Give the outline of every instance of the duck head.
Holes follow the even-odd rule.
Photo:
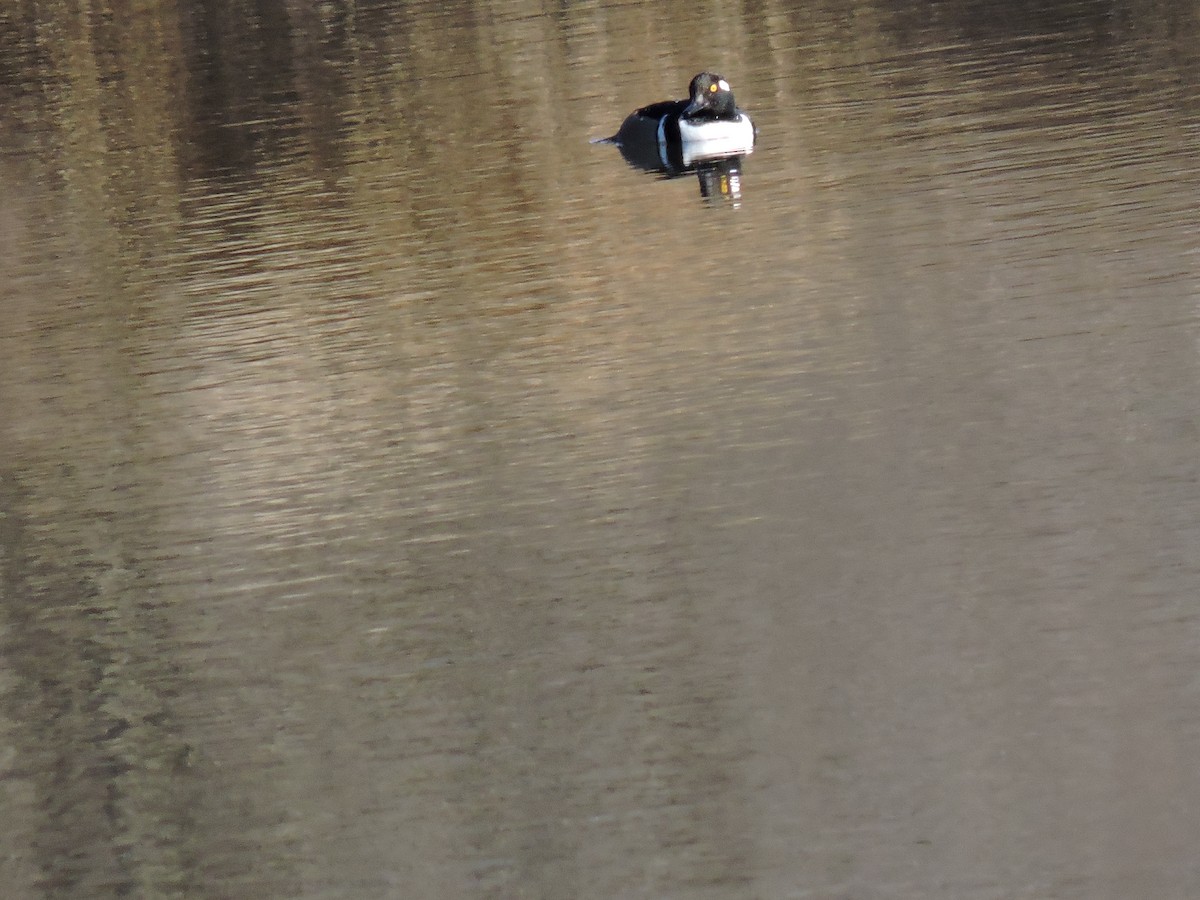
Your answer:
[[[690,102],[681,115],[685,118],[736,118],[737,112],[733,94],[727,81],[716,73],[704,72],[693,77],[689,87]]]

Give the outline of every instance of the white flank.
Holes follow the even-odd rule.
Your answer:
[[[753,125],[747,115],[742,114],[735,120],[710,120],[697,125],[684,120],[680,120],[680,128],[683,162],[685,166],[700,160],[749,153],[753,150],[754,138]]]

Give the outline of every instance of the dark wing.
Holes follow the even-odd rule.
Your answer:
[[[664,101],[646,106],[637,110],[633,115],[641,116],[657,120],[666,115],[681,114],[690,102],[686,100],[677,100],[675,101]]]

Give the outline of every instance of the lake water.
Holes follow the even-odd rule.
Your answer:
[[[232,4],[38,0],[0,10],[0,884],[5,898],[775,898],[957,900],[1190,900],[1200,895],[1200,178],[1200,16],[1186,4],[1147,2],[533,3],[256,0]],[[761,132],[735,196],[702,196],[697,177],[655,178],[588,140],[610,134],[633,107],[679,95],[703,68],[724,74]]]

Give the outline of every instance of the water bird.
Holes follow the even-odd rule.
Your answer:
[[[627,160],[644,168],[680,172],[702,162],[749,154],[754,148],[756,130],[748,115],[737,107],[729,83],[720,75],[710,72],[701,72],[690,81],[688,99],[663,101],[637,109],[626,118],[615,135],[592,142],[616,144]]]

